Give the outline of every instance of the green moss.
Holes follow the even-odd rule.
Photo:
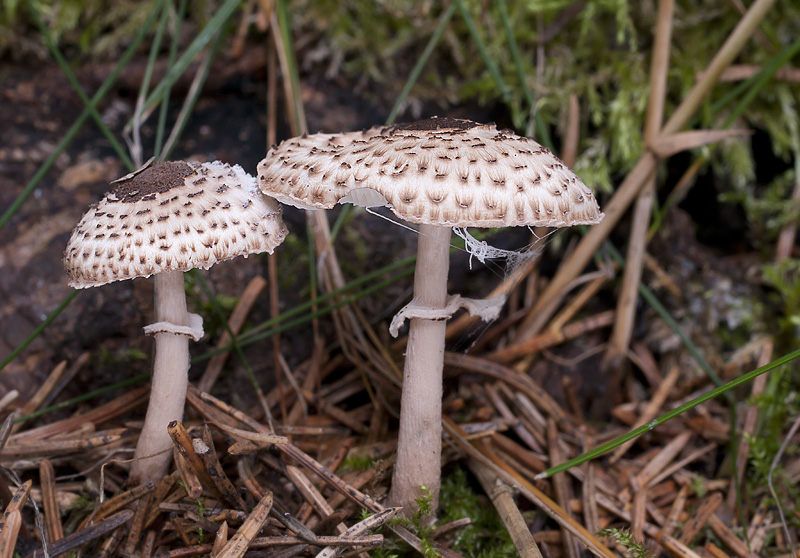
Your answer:
[[[432,496],[428,487],[421,486],[422,496],[416,499],[418,508],[411,518],[396,517],[389,522],[394,525],[403,525],[411,529],[419,539],[423,555],[427,558],[437,558],[442,555],[435,548],[431,535],[433,528],[425,522],[424,518],[432,513]],[[399,541],[394,537],[388,537],[385,541],[383,546],[370,552],[370,555],[380,558],[396,558],[413,550],[403,541]],[[362,519],[366,518],[368,515],[365,509],[362,513]]]
[[[143,361],[148,359],[148,355],[139,349],[126,347],[115,351],[111,351],[104,345],[100,345],[92,354],[92,361],[98,368],[105,369],[127,363],[138,361]]]
[[[498,558],[516,555],[516,550],[505,527],[495,509],[485,497],[474,492],[468,481],[466,473],[462,469],[458,469],[443,479],[440,500],[442,508],[439,521],[442,524],[466,517],[471,518],[471,523],[457,532],[452,548],[466,556],[484,558]]]
[[[609,528],[600,531],[597,535],[611,537],[619,544],[625,547],[625,556],[632,558],[649,558],[653,554],[646,549],[643,543],[635,539],[630,531],[626,529]]]
[[[351,452],[345,459],[340,467],[341,472],[364,471],[370,469],[373,465],[375,461],[372,456],[365,454],[359,454]]]

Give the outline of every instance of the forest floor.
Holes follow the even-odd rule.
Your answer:
[[[574,249],[580,235],[564,232],[550,238],[539,261],[514,279],[501,264],[472,266],[463,250],[452,255],[450,291],[481,298],[504,284],[510,301],[498,321],[484,326],[459,317],[450,324],[445,376],[444,490],[433,529],[416,517],[360,539],[343,536],[344,528],[379,510],[391,478],[404,345],[388,337],[387,322],[410,297],[412,263],[398,268],[403,274],[353,303],[280,331],[280,336],[242,345],[242,355],[208,358],[208,351],[227,344],[218,308],[243,315],[242,336],[275,315],[307,302],[311,294],[308,231],[304,213],[288,207],[284,213],[292,238],[276,252],[277,282],[269,282],[269,259],[259,256],[222,263],[205,273],[214,302],[197,279],[187,278],[191,309],[205,315],[207,336],[193,348],[192,382],[208,389],[190,391],[184,428],[217,450],[199,461],[226,474],[207,485],[208,474],[186,459],[157,486],[126,486],[127,471],[146,405],[151,343],[140,331],[152,318],[153,282],[140,278],[80,292],[50,325],[0,371],[0,414],[19,418],[49,407],[49,411],[11,426],[0,459],[0,494],[7,527],[14,521],[13,494],[43,506],[51,556],[82,547],[83,555],[218,556],[235,531],[250,537],[248,556],[314,555],[325,545],[364,549],[386,540],[386,555],[406,553],[400,539],[423,551],[432,545],[445,556],[501,556],[515,553],[508,538],[531,534],[545,557],[624,553],[626,534],[600,534],[602,529],[626,529],[651,551],[674,556],[788,556],[788,541],[768,483],[774,482],[779,501],[796,498],[800,457],[785,456],[774,479],[749,442],[759,423],[774,417],[783,381],[766,375],[683,413],[603,457],[546,479],[541,472],[650,421],[716,387],[681,338],[688,338],[721,383],[729,381],[780,356],[769,327],[752,327],[775,298],[759,276],[764,255],[742,240],[733,240],[743,217],[733,209],[715,207],[706,217],[691,204],[674,208],[648,248],[643,281],[677,323],[680,335],[645,301],[637,307],[632,344],[624,363],[603,364],[622,269],[606,249],[564,297],[558,311],[534,336],[521,340],[516,334],[564,256]],[[108,183],[127,172],[96,127],[86,124],[0,235],[0,355],[10,355],[70,293],[61,261],[69,234],[87,208],[109,189]],[[57,67],[3,66],[0,96],[0,208],[9,206],[68,131],[83,106]],[[235,63],[218,60],[173,158],[236,162],[253,174],[266,149],[266,82],[262,59],[244,58]],[[360,211],[347,216],[334,246],[348,282],[414,255],[416,234]],[[309,130],[356,130],[380,124],[388,109],[352,94],[353,83],[308,79],[301,88]],[[134,61],[99,109],[104,121],[118,136],[132,112],[146,59]],[[29,557],[42,543],[31,505],[20,507],[16,553]],[[500,248],[520,249],[532,241],[528,230],[505,230],[489,238]],[[257,508],[271,493],[275,506],[306,526],[274,518],[254,525]],[[75,70],[86,91],[97,88],[109,68],[94,63]],[[289,437],[291,444],[274,446],[258,442],[266,427],[265,404],[275,418],[275,432]],[[497,112],[466,106],[449,115],[484,120]],[[388,273],[346,291],[351,295],[392,275]],[[796,537],[798,517],[795,506],[786,523]],[[626,225],[611,239],[624,251]],[[75,398],[110,385],[110,390],[78,402]],[[141,130],[147,142],[156,131],[147,123]],[[265,396],[251,387],[249,367]],[[281,121],[277,138],[290,135]]]

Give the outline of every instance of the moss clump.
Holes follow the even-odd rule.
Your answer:
[[[630,531],[626,529],[608,528],[600,531],[597,535],[611,537],[619,544],[625,547],[625,556],[632,558],[650,558],[653,553],[646,549],[643,543],[635,539]]]
[[[452,548],[466,556],[482,558],[498,558],[516,555],[516,550],[505,527],[495,509],[487,500],[485,496],[478,495],[469,484],[466,474],[462,469],[458,469],[443,479],[440,500],[443,507],[440,518],[440,523],[446,523],[468,516],[471,520],[471,524],[458,531]]]

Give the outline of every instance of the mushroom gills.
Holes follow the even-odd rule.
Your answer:
[[[349,191],[347,195],[339,199],[339,203],[352,203],[352,204],[368,208],[382,206],[391,207],[391,205],[383,194],[371,188],[357,188]]]

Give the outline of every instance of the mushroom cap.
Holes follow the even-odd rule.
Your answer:
[[[549,150],[531,139],[519,136],[508,130],[498,131],[493,123],[486,125],[467,120],[435,117],[417,122],[348,133],[307,135],[287,140],[272,148],[258,166],[259,186],[264,193],[282,202],[306,208],[329,209],[339,202],[353,202],[363,206],[388,205],[399,218],[415,223],[455,227],[493,227],[529,225],[558,227],[598,223],[603,217],[592,191]]]
[[[167,271],[187,271],[194,268],[206,269],[221,261],[252,253],[270,252],[281,243],[287,234],[280,205],[260,193],[254,178],[237,165],[231,166],[220,162],[206,163],[188,163],[177,161],[156,164],[116,181],[116,187],[86,213],[74,230],[65,251],[64,263],[72,288],[83,288],[102,285],[114,281],[148,276]]]

